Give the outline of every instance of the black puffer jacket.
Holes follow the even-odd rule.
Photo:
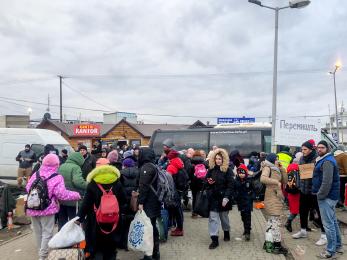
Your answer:
[[[139,187],[139,196],[138,203],[143,205],[144,210],[149,218],[158,217],[161,213],[161,204],[158,199],[156,195],[150,187],[151,183],[153,182],[153,187],[155,191],[157,189],[157,185],[156,181],[152,181],[157,177],[157,170],[154,164],[155,162],[155,154],[153,150],[149,148],[141,148],[139,155],[139,159],[138,161],[140,170]]]
[[[190,180],[191,182],[190,184],[191,190],[199,191],[202,190],[204,181],[204,179],[200,179],[196,178],[194,174],[195,172],[195,166],[199,164],[203,164],[207,170],[208,168],[208,163],[203,157],[199,156],[195,156],[191,159],[191,163],[192,165],[191,170],[189,173]]]
[[[231,169],[232,168],[228,168],[227,172],[222,172],[217,164],[214,168],[209,170],[205,178],[211,178],[216,182],[211,185],[207,183],[208,194],[209,198],[209,203],[210,211],[214,211],[219,212],[224,211],[228,211],[232,209],[233,196],[234,190],[234,182],[233,173]],[[229,199],[229,201],[225,207],[222,207],[223,198]]]
[[[243,211],[248,212],[253,210],[253,204],[254,192],[252,188],[251,182],[251,178],[247,178],[243,180],[242,180],[238,177],[236,177],[235,182],[235,199],[237,203],[239,211]]]
[[[86,179],[88,175],[96,166],[96,158],[92,155],[89,153],[87,153],[86,157],[83,159],[85,159],[84,163],[81,168],[82,170],[82,175],[84,179]]]
[[[127,203],[129,206],[131,198],[132,194],[132,191],[136,191],[138,190],[139,174],[139,169],[136,167],[132,167],[130,168],[126,168],[120,171],[121,173],[121,183],[126,193]]]
[[[304,180],[300,180],[300,192],[306,195],[310,195],[312,192],[312,179],[302,179]],[[315,150],[313,150],[307,157],[302,156],[299,162],[299,165],[315,163],[317,156],[317,154]]]

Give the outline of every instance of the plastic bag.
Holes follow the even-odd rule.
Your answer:
[[[70,247],[84,240],[85,240],[85,236],[84,232],[80,226],[74,223],[75,221],[79,219],[79,217],[75,217],[75,218],[66,223],[57,234],[55,234],[49,242],[48,245],[51,248],[63,248]]]
[[[143,210],[137,212],[133,221],[131,222],[128,235],[128,248],[133,250],[135,251],[139,251],[143,252],[148,256],[152,255],[153,249],[153,227],[150,220],[147,216],[145,212]]]
[[[266,250],[267,253],[272,253],[273,251],[274,244],[272,243],[274,242],[273,237],[271,230],[271,227],[266,230],[265,239],[264,248],[262,249]]]

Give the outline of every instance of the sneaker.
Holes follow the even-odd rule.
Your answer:
[[[344,254],[344,249],[345,248],[341,247],[336,249],[336,253],[341,255]]]
[[[302,231],[300,231],[297,233],[293,235],[292,234],[292,238],[297,239],[303,238],[307,238],[307,232],[305,232],[301,230]]]
[[[324,250],[324,251],[320,253],[317,257],[321,259],[337,259],[336,255],[333,255],[328,252],[329,251]]]
[[[327,240],[326,235],[321,235],[320,239],[315,243],[317,246],[322,246],[327,244]]]
[[[175,230],[171,231],[171,236],[183,236],[184,235],[184,231],[180,229],[176,228]]]

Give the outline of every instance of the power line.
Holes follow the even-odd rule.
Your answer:
[[[45,78],[26,79],[22,79],[13,81],[6,81],[0,82],[0,85],[12,85],[28,83],[30,82],[45,81],[55,79],[52,77],[47,77]]]
[[[108,107],[103,104],[100,103],[88,96],[79,90],[73,88],[64,81],[63,80],[63,84],[68,88],[76,93],[77,93],[82,96],[86,98],[90,101],[91,101],[96,104],[110,110],[110,111],[114,111],[114,109]]]
[[[141,116],[167,117],[180,118],[194,118],[209,119],[213,118],[222,117],[221,115],[215,116],[208,116],[188,115],[182,115],[164,114],[144,113],[134,113]],[[47,104],[45,103],[28,101],[28,100],[10,98],[0,97],[0,101],[2,99],[9,100],[13,100],[21,102],[37,104],[46,106]],[[112,112],[110,111],[104,110],[92,109],[77,107],[64,106],[64,108],[76,109],[81,110],[91,111],[98,112]],[[299,116],[288,116],[291,118],[316,118],[329,117],[329,115],[307,115],[301,116],[297,115]],[[257,116],[256,119],[271,119],[271,116]],[[59,107],[59,105],[50,105],[54,107]]]

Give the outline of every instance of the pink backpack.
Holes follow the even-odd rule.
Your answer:
[[[199,179],[201,179],[205,178],[206,174],[207,174],[207,170],[204,164],[197,164],[195,167],[195,169],[194,176]]]
[[[99,208],[96,208],[95,204],[94,206],[94,210],[96,214],[96,220],[99,225],[102,224],[113,224],[112,230],[108,232],[103,230],[100,226],[100,228],[103,233],[105,234],[109,234],[114,231],[117,226],[119,219],[119,205],[118,201],[116,197],[112,191],[112,187],[109,191],[105,191],[105,189],[100,184],[96,184],[103,193],[102,197],[101,198]]]

